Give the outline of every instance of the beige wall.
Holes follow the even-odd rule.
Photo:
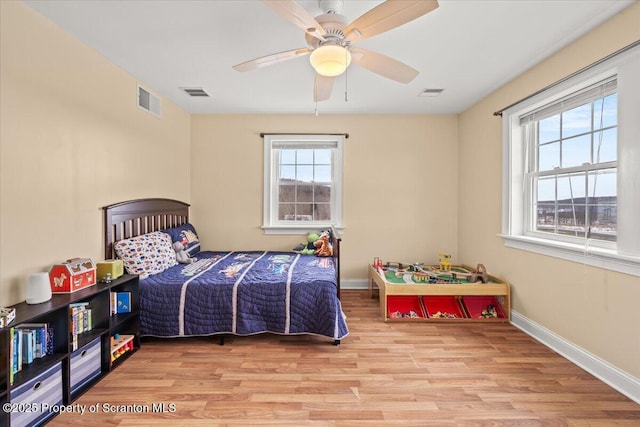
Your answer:
[[[168,197],[192,202],[192,216],[206,247],[213,249],[267,248],[290,249],[304,236],[265,236],[260,229],[262,214],[262,132],[346,132],[345,187],[344,279],[365,279],[367,265],[376,255],[390,260],[435,262],[439,251],[451,251],[455,262],[485,263],[492,272],[508,279],[513,285],[513,304],[516,311],[640,379],[640,336],[636,332],[640,279],[503,247],[500,237],[501,173],[501,126],[492,113],[639,38],[640,4],[634,6],[457,116],[310,116],[188,115],[163,99],[163,116],[160,120],[135,107],[136,80],[17,1],[0,1],[1,31],[0,98],[0,305],[8,305],[24,300],[24,284],[28,275],[69,257],[78,256],[102,259],[102,205],[140,197]]]
[[[456,253],[457,179],[457,116],[350,115],[200,115],[192,118],[192,188],[191,195],[193,217],[205,247],[220,249],[268,248],[290,250],[306,236],[281,236],[265,235],[262,231],[263,173],[263,142],[260,132],[333,132],[350,134],[345,143],[344,192],[344,238],[342,248],[342,279],[365,279],[367,274],[366,266],[377,256],[390,261],[419,261],[436,262],[438,251]]]
[[[560,79],[640,38],[640,4],[635,4],[601,26],[484,99],[459,116],[459,190],[458,249],[461,259],[467,262],[484,262],[492,272],[508,279],[512,285],[514,310],[562,337],[640,379],[640,335],[637,331],[638,323],[638,303],[640,299],[640,278],[504,247],[502,239],[498,235],[501,229],[501,172],[502,150],[501,118],[492,116],[493,112],[522,98]],[[466,206],[482,206],[482,209],[467,209]]]
[[[18,1],[1,1],[0,122],[0,306],[23,301],[25,280],[31,273],[48,270],[52,264],[73,257],[87,257],[97,260],[103,259],[101,207],[111,203],[141,197],[168,197],[189,201],[189,174],[190,116],[167,101],[162,102],[162,119],[156,118],[136,106],[136,80],[90,49]],[[185,161],[175,164],[181,156]]]

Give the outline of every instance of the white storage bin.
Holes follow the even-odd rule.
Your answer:
[[[36,377],[10,391],[10,400],[12,407],[17,409],[11,413],[11,425],[29,427],[37,425],[56,414],[55,407],[62,405],[63,398],[62,375],[62,362],[57,363]]]
[[[101,338],[96,339],[73,353],[70,359],[70,391],[73,393],[95,378],[101,375]]]

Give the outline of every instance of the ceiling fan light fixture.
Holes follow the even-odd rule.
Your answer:
[[[310,63],[318,74],[329,77],[337,76],[345,72],[345,71],[351,62],[351,54],[347,49],[341,46],[331,44],[333,45],[324,45],[317,48],[310,54]]]

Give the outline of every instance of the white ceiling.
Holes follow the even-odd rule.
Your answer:
[[[260,69],[241,73],[233,70],[233,65],[261,56],[306,46],[303,31],[278,15],[260,1],[184,0],[49,0],[39,1],[25,0],[24,2],[129,73],[147,88],[169,99],[190,113],[314,113],[313,93],[314,73],[307,56]],[[420,71],[417,78],[406,85],[381,77],[353,64],[346,75],[337,78],[331,99],[318,104],[319,114],[363,114],[367,113],[444,114],[461,112],[503,84],[631,4],[632,0],[440,0],[440,8],[403,26],[357,43],[361,47],[393,57]],[[381,1],[345,0],[342,12],[350,22],[377,5]],[[203,87],[211,98],[191,98],[180,87]],[[316,0],[298,1],[313,17],[322,13]],[[445,91],[436,98],[417,97],[426,88],[441,88]],[[348,95],[345,103],[345,86]]]

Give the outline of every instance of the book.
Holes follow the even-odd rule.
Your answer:
[[[131,312],[131,292],[118,292],[116,298],[116,313],[127,313]]]
[[[13,386],[14,378],[14,371],[13,367],[14,353],[14,337],[15,335],[14,328],[10,328],[9,331],[9,366],[9,384]]]
[[[54,328],[50,325],[49,324],[46,331],[47,333],[47,339],[46,343],[47,345],[46,350],[46,354],[49,355],[54,354]]]
[[[14,373],[19,373],[22,369],[22,348],[23,334],[21,329],[14,329],[14,337],[13,344],[14,342],[13,351],[13,366],[12,368]]]
[[[113,315],[121,313],[131,313],[131,292],[111,292],[111,307],[110,305],[111,314]]]
[[[85,327],[87,331],[91,330],[93,329],[92,318],[92,310],[93,309],[89,308],[86,310],[85,323]]]
[[[36,341],[35,338],[35,331],[31,329],[20,328],[22,335],[22,364],[25,365],[32,363],[34,359],[34,350]]]
[[[21,328],[34,329],[36,336],[36,342],[34,354],[34,358],[41,358],[47,355],[47,348],[48,332],[47,334],[48,324],[46,323],[25,323],[16,327]]]
[[[77,303],[69,304],[69,341],[72,351],[78,350],[78,337],[79,335],[92,329],[91,310],[91,306],[89,302]]]

